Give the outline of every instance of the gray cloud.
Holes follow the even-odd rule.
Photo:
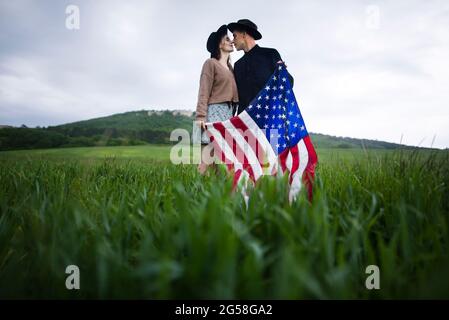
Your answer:
[[[329,1],[300,1],[266,2],[229,0],[225,3],[216,1],[80,1],[61,2],[49,1],[1,0],[0,8],[0,124],[46,126],[139,109],[195,108],[201,67],[208,55],[204,47],[208,35],[220,25],[245,17],[255,21],[264,35],[259,45],[278,48],[295,80],[295,92],[309,131],[398,142],[402,134],[404,143],[415,145],[424,140],[422,144],[428,147],[436,134],[435,146],[449,148],[449,96],[447,89],[449,82],[449,3],[442,1],[346,1],[337,3]],[[80,30],[72,31],[65,28],[65,8],[69,3],[80,7]],[[379,11],[379,25],[373,27],[369,10],[370,6]],[[237,51],[233,56],[234,62],[243,54]]]

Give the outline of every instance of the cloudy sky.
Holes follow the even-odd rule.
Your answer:
[[[48,126],[140,109],[195,109],[201,67],[208,54],[204,46],[208,35],[221,25],[243,18],[249,18],[257,24],[263,36],[258,45],[277,48],[295,80],[294,90],[309,131],[334,135],[383,140],[408,144],[426,146],[449,148],[449,1],[440,0],[350,1],[301,0],[267,1],[180,1],[159,0],[135,1],[88,0],[54,1],[0,0],[0,124],[36,126]],[[67,5],[76,5],[79,10],[79,29],[73,29],[72,11],[66,14]],[[241,51],[232,54],[233,62],[241,57]]]

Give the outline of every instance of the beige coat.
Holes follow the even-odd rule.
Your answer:
[[[238,95],[236,83],[234,77],[233,70],[230,70],[219,63],[218,59],[212,58],[208,58],[203,65],[200,79],[200,83],[196,113],[196,120],[201,121],[205,121],[207,115],[208,105],[215,103],[234,102],[234,103],[238,102]]]

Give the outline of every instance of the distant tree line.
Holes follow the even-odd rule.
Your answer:
[[[31,128],[22,127],[18,128],[4,128],[0,129],[0,150],[33,149],[47,148],[68,147],[103,146],[120,146],[141,145],[149,143],[156,144],[169,144],[169,132],[165,131],[145,129],[146,130],[131,130],[111,128],[107,129],[89,128],[79,128],[79,127],[55,129],[43,128]]]
[[[0,129],[0,150],[26,149],[39,148],[48,148],[59,147],[62,145],[69,143],[69,138],[66,136],[57,132],[45,131],[41,129],[21,127],[19,128],[4,128]]]
[[[24,124],[20,127],[11,127],[3,126],[0,130],[0,150],[28,149],[43,148],[70,147],[101,146],[124,146],[146,144],[167,144],[178,143],[169,141],[170,133],[174,128],[182,128],[191,133],[194,118],[194,114],[190,116],[180,115],[170,111],[153,111],[141,110],[128,112],[55,126],[39,128],[27,128]],[[397,144],[374,140],[359,139],[344,137],[337,137],[315,133],[311,133],[311,137],[315,146],[322,148],[359,149],[359,148],[380,149],[413,148]]]
[[[38,128],[27,128],[24,124],[20,127],[8,127],[0,128],[0,150],[26,149],[43,148],[96,146],[122,146],[148,144],[170,144],[170,132],[176,128],[182,128],[192,132],[193,116],[174,115],[171,111],[159,111],[155,113],[143,110],[139,111],[132,111],[119,114],[61,125]]]

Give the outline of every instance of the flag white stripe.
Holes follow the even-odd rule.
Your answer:
[[[246,156],[253,171],[254,177],[256,181],[263,173],[262,168],[260,164],[256,155],[252,149],[246,142],[241,133],[229,120],[222,123],[225,128],[225,134],[233,138],[242,151],[245,156]],[[240,150],[235,150],[238,152]]]
[[[286,161],[286,167],[289,172],[291,172],[292,167],[293,163],[292,154],[289,149]]]
[[[291,187],[290,185],[289,198],[290,202],[295,199],[297,195],[301,189],[302,185],[302,177],[308,163],[308,153],[307,148],[303,140],[302,139],[298,142],[299,164],[298,170],[294,173],[292,180]]]
[[[257,137],[259,144],[265,153],[267,157],[269,162],[269,166],[267,170],[267,174],[271,174],[272,169],[278,162],[278,158],[265,134],[265,132],[260,129],[257,124],[249,115],[245,110],[239,116],[245,124],[254,134]]]
[[[237,159],[234,154],[232,150],[222,136],[219,131],[212,126],[210,126],[209,128],[208,126],[208,131],[212,134],[216,142],[219,146],[227,159],[228,159],[233,163],[235,167],[235,171],[239,170],[237,169],[242,169],[242,165]]]

